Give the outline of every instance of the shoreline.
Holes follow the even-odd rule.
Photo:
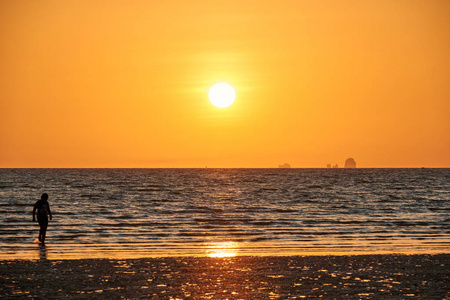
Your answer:
[[[122,259],[29,260],[0,260],[0,293],[4,298],[25,297],[58,298],[72,296],[79,298],[158,298],[251,299],[301,298],[317,297],[330,298],[386,298],[394,299],[415,298],[442,299],[450,297],[450,254],[413,254],[409,255],[395,254],[374,254],[370,255],[272,256],[200,257],[173,257]]]
[[[185,257],[192,257],[196,258],[207,257],[244,257],[248,256],[265,257],[306,256],[346,256],[379,255],[450,255],[450,249],[444,244],[439,247],[410,248],[406,247],[399,247],[395,250],[387,248],[385,249],[372,249],[365,247],[338,247],[335,245],[327,247],[268,247],[250,246],[242,247],[238,243],[232,242],[222,242],[218,243],[193,244],[180,247],[167,245],[163,246],[156,244],[131,243],[115,244],[47,244],[44,247],[38,244],[9,247],[5,244],[1,252],[2,261],[25,260],[65,260],[88,259],[141,259]]]

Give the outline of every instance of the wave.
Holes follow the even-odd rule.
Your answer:
[[[147,192],[158,192],[167,191],[167,190],[160,188],[162,187],[154,188],[146,187],[148,188],[134,188],[130,189],[130,191]]]
[[[419,222],[401,221],[395,221],[391,223],[401,227],[407,227],[424,226],[428,226],[431,224],[428,222]]]
[[[450,207],[429,207],[427,208],[431,211],[450,211]]]
[[[83,198],[89,198],[91,200],[101,199],[104,197],[101,195],[97,195],[93,194],[95,195],[87,194],[83,194],[78,197]]]

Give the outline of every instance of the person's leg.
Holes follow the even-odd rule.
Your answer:
[[[45,242],[46,232],[48,224],[48,220],[47,217],[39,217],[38,215],[38,220],[40,227],[39,236],[39,240],[42,244],[43,243]]]
[[[42,239],[42,234],[43,230],[41,224],[40,226],[39,235],[38,239],[40,243]]]
[[[42,235],[41,236],[41,241],[43,245],[45,244],[45,240],[46,236],[47,225],[43,226],[41,226]]]

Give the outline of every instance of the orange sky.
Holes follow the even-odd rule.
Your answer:
[[[359,167],[450,167],[450,1],[383,0],[301,1],[203,1],[65,0],[43,1],[1,0],[0,6],[0,167],[276,167],[286,161],[294,167],[325,167],[327,163],[343,165],[346,158],[354,157]],[[208,99],[208,89],[222,80],[236,87],[236,101],[230,108],[221,109],[212,106]]]

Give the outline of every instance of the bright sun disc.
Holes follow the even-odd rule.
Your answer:
[[[225,108],[233,104],[236,95],[235,94],[234,88],[230,85],[226,83],[218,83],[211,87],[209,91],[209,99],[211,103],[215,106],[219,108]]]

